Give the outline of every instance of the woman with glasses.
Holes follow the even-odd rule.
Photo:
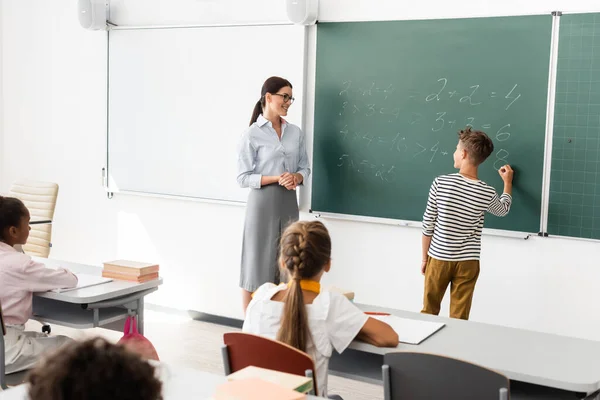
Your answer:
[[[284,120],[293,101],[292,84],[287,80],[280,77],[270,77],[263,84],[260,97],[255,105],[249,127],[242,135],[239,143],[238,156],[238,184],[243,188],[251,188],[247,203],[242,249],[240,283],[243,297],[243,307],[245,311],[251,299],[251,294],[263,284],[269,282],[279,284],[281,279],[277,262],[279,240],[283,231],[289,224],[298,220],[299,214],[295,188],[306,180],[310,173],[304,134],[299,127]]]

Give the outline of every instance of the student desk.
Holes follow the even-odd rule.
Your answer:
[[[164,400],[198,399],[199,400],[210,399],[218,386],[226,382],[226,377],[223,375],[219,375],[182,367],[174,367],[161,362],[158,367],[160,374],[160,378],[163,383],[163,394]],[[0,391],[0,400],[27,400],[27,385],[20,385],[5,391]],[[323,398],[308,395],[306,400],[317,400]]]
[[[130,312],[137,312],[138,331],[143,334],[144,330],[144,297],[157,290],[163,279],[159,279],[143,283],[139,283],[115,280],[111,282],[61,293],[48,292],[36,293],[33,299],[33,318],[43,323],[60,325],[80,329],[100,327],[122,331],[124,321]],[[47,267],[65,267],[75,273],[82,273],[94,275],[101,275],[103,268],[94,266],[42,258],[32,257],[36,261],[44,263]]]
[[[568,398],[575,399],[572,392],[589,394],[600,389],[600,342],[455,319],[380,307],[356,304],[361,310],[368,311],[385,312],[399,317],[446,323],[443,328],[418,345],[401,344],[396,348],[380,348],[355,340],[342,355],[335,355],[330,362],[330,370],[337,371],[340,375],[381,384],[381,368],[384,353],[402,351],[431,353],[463,360],[500,372],[513,381],[519,381],[512,385],[516,389],[525,386],[524,391],[531,391],[536,384],[538,389],[536,396],[515,396],[511,398],[536,398],[553,399],[570,392]],[[539,397],[540,389],[549,393],[544,397]]]

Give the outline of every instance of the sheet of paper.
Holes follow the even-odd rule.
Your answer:
[[[51,292],[61,293],[65,292],[79,289],[92,286],[103,284],[114,280],[110,278],[105,278],[98,275],[82,274],[76,273],[78,274],[74,274],[78,277],[78,283],[76,287],[63,289],[55,289]]]
[[[446,324],[439,322],[434,322],[403,318],[395,316],[387,315],[382,316],[377,315],[375,316],[370,316],[384,322],[391,326],[398,334],[400,342],[411,344],[419,344],[444,326]]]

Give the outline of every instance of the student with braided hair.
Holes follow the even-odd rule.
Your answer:
[[[397,333],[388,325],[366,315],[341,294],[320,290],[320,281],[324,273],[331,269],[331,239],[325,226],[319,221],[301,221],[292,224],[285,230],[281,239],[279,263],[289,276],[289,283],[277,286],[271,283],[264,284],[255,292],[246,312],[246,317],[242,331],[264,336],[281,341],[309,354],[314,360],[316,369],[318,392],[319,396],[327,396],[327,377],[328,363],[334,349],[341,353],[346,349],[355,338],[380,347],[396,347],[399,343]]]

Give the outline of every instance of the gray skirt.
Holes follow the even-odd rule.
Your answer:
[[[274,184],[257,189],[252,189],[248,198],[243,238],[241,262],[240,287],[248,291],[253,292],[263,284],[269,282],[280,284],[280,275],[278,263],[279,241],[283,232],[288,225],[298,220],[299,216],[296,191],[288,190],[281,186]]]

